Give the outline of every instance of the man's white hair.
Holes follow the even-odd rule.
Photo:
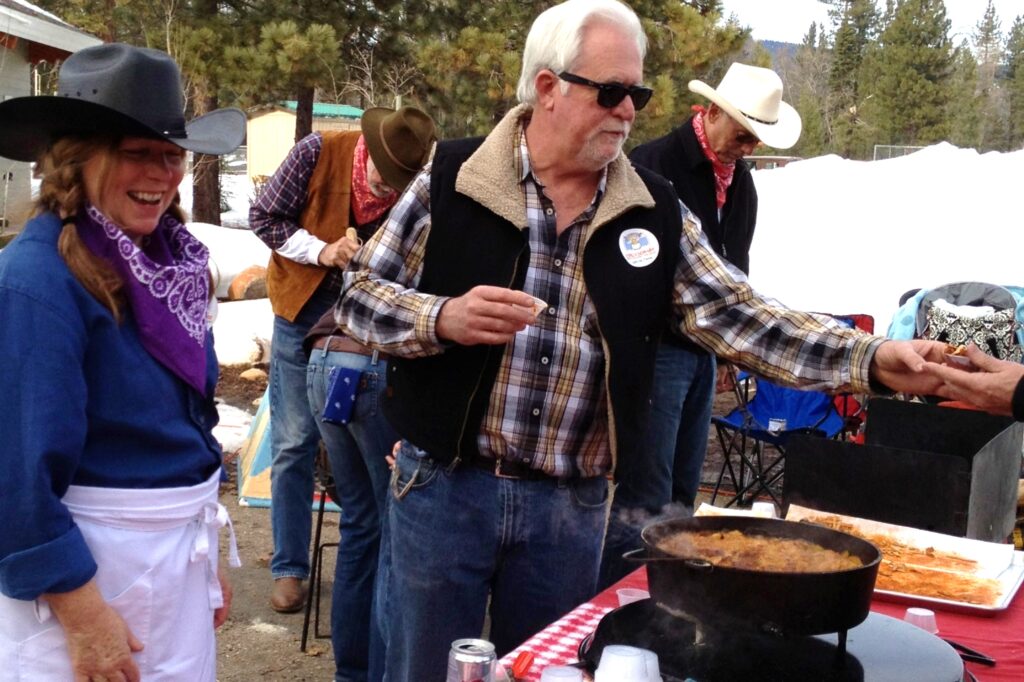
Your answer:
[[[538,95],[535,85],[535,78],[542,69],[549,69],[556,74],[572,70],[580,51],[584,31],[589,24],[596,20],[604,20],[622,28],[635,40],[642,60],[646,52],[647,40],[637,15],[627,6],[616,0],[567,0],[542,12],[535,20],[526,39],[523,56],[522,70],[517,89],[517,97],[520,102],[535,105]]]

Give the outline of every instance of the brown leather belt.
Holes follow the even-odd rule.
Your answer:
[[[531,468],[528,463],[505,460],[498,460],[477,455],[463,460],[463,464],[486,471],[500,478],[505,478],[529,480],[535,480],[558,479],[558,477],[551,476],[542,470]]]
[[[363,345],[352,339],[342,336],[321,336],[313,342],[313,349],[325,349],[329,352],[343,352],[354,353],[372,357],[373,350],[367,346]],[[382,358],[388,357],[383,353],[379,353],[377,357]]]

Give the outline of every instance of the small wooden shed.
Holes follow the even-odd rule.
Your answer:
[[[247,158],[248,174],[250,178],[273,175],[294,144],[297,102],[292,100],[250,109],[247,130]],[[313,112],[313,131],[346,130],[358,129],[363,110],[353,106],[340,104],[314,103]]]

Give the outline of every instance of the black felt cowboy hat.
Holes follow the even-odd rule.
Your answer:
[[[218,109],[186,123],[180,73],[174,61],[164,52],[117,43],[111,43],[83,49],[72,54],[60,68],[57,95],[21,97],[0,102],[0,156],[21,161],[35,161],[56,139],[73,134],[112,134],[164,139],[190,151],[218,155],[233,151],[244,139],[247,118],[241,110],[233,108]]]
[[[371,158],[385,182],[395,190],[403,190],[428,160],[436,137],[435,125],[431,117],[415,107],[402,107],[396,111],[388,108],[372,108],[365,111],[361,119],[361,129]]]

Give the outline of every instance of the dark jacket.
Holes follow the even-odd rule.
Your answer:
[[[638,146],[628,155],[635,164],[656,172],[670,181],[684,204],[699,217],[711,247],[720,255],[745,273],[749,273],[749,251],[754,232],[757,214],[757,196],[749,165],[743,160],[737,161],[733,181],[727,192],[721,222],[718,218],[712,165],[705,156],[696,137],[691,118],[665,136]]]
[[[672,188],[661,178],[644,170],[637,175],[623,158],[609,169],[608,190],[588,232],[584,255],[584,280],[597,312],[605,356],[612,458],[629,457],[642,441],[649,410],[649,398],[658,338],[667,321],[682,222]],[[529,255],[520,190],[514,180],[480,181],[476,197],[466,194],[462,183],[479,180],[471,162],[484,158],[483,169],[512,162],[491,151],[500,146],[489,139],[475,156],[479,139],[440,143],[433,161],[431,183],[431,224],[418,291],[456,297],[476,285],[485,284],[522,289]],[[453,346],[440,355],[413,359],[391,358],[385,413],[398,432],[442,462],[478,456],[477,437],[504,350],[504,346]],[[620,251],[620,236],[633,227],[651,231],[661,245],[658,257],[646,267],[631,267]],[[510,197],[514,200],[504,208],[490,209]]]

